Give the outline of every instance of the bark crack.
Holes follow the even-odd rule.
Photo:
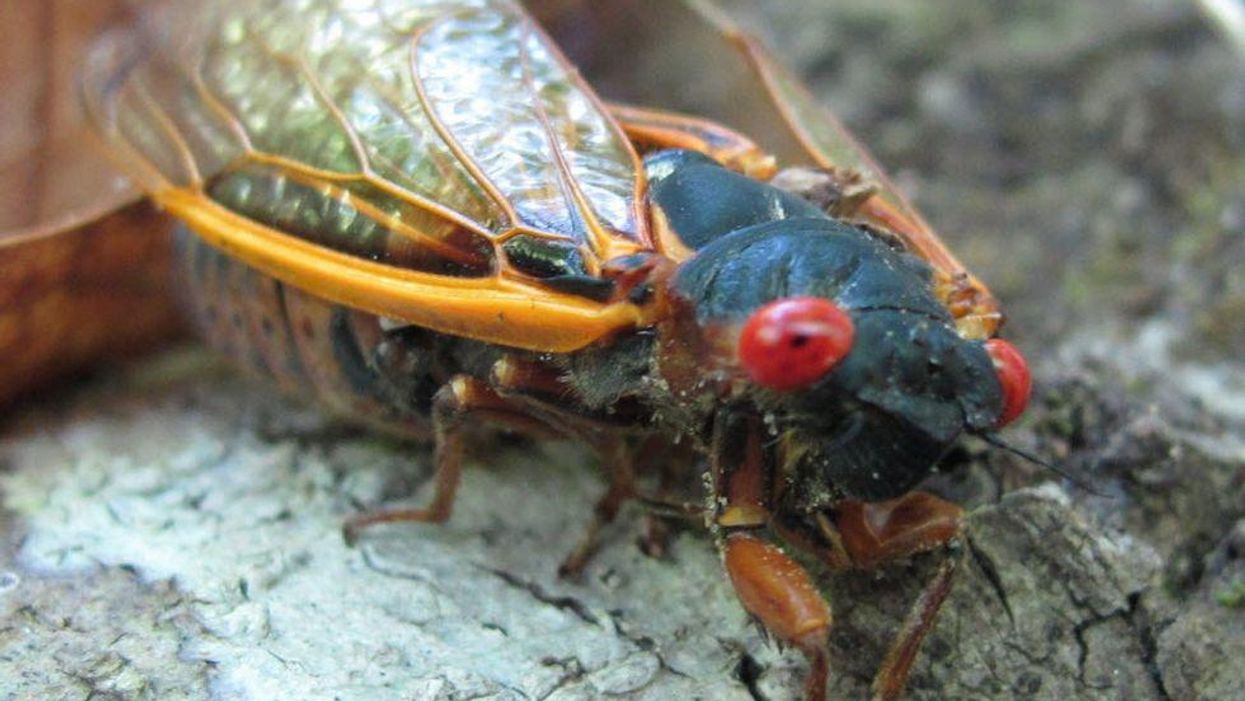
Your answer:
[[[681,677],[690,678],[687,674],[669,665],[660,651],[656,642],[649,636],[635,634],[628,631],[622,625],[622,611],[613,610],[607,611],[616,634],[635,645],[637,649],[653,654],[662,670]]]
[[[561,669],[562,675],[555,684],[548,692],[537,698],[542,701],[563,689],[569,684],[583,679],[586,674],[586,670],[582,662],[576,657],[547,657],[541,660],[541,665],[549,667],[557,667]]]
[[[1163,701],[1172,701],[1172,697],[1166,687],[1162,672],[1157,663],[1158,647],[1156,626],[1145,619],[1144,613],[1141,609],[1141,593],[1134,593],[1129,596],[1129,607],[1127,620],[1132,624],[1137,635],[1141,651],[1141,659],[1154,684],[1159,697]]]
[[[1086,666],[1090,652],[1089,645],[1085,638],[1085,634],[1094,627],[1118,619],[1127,620],[1128,611],[1119,609],[1104,615],[1095,615],[1076,624],[1073,628],[1073,635],[1078,648],[1077,673],[1078,684],[1089,689],[1102,690],[1112,688],[1112,684],[1092,684],[1086,678]]]
[[[524,579],[505,570],[477,565],[478,568],[495,576],[510,586],[525,592],[535,599],[541,602],[572,614],[583,621],[597,627],[602,627],[599,619],[590,611],[588,607],[576,598],[569,596],[558,596],[547,593],[539,584]]]

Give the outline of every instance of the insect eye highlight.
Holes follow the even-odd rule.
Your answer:
[[[742,328],[738,348],[740,363],[752,381],[768,388],[781,391],[798,389],[810,385],[821,377],[850,352],[854,336],[854,328],[851,318],[830,300],[814,297],[790,297],[771,302],[754,311]]]
[[[1001,427],[1010,423],[1022,414],[1026,408],[1031,394],[1031,377],[1027,362],[1016,346],[1002,339],[995,338],[985,341],[985,347],[992,360],[1003,394],[1003,409],[995,427]]]

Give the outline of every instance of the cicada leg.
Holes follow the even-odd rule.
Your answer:
[[[676,450],[667,450],[656,437],[643,442],[637,447],[633,447],[620,436],[613,435],[594,441],[597,451],[605,465],[610,482],[606,492],[594,506],[593,517],[580,541],[559,567],[559,576],[570,578],[579,576],[599,546],[601,531],[613,522],[624,504],[633,499],[646,506],[661,505],[668,516],[672,511],[681,516],[701,516],[704,508],[694,505],[671,504],[667,498],[682,471],[678,469],[691,454],[685,455]],[[645,528],[640,540],[640,548],[650,557],[659,557],[666,552],[669,531],[657,509],[650,508],[646,515]],[[657,470],[659,479],[656,491],[649,493],[642,492],[635,481],[641,465]]]
[[[963,533],[963,511],[961,507],[924,492],[913,492],[892,501],[869,504],[853,501],[844,502],[835,508],[835,525],[842,538],[842,544],[856,567],[871,568],[885,561],[943,547],[951,547]],[[949,553],[914,603],[875,677],[872,685],[873,701],[892,701],[902,694],[913,663],[924,639],[935,623],[941,607],[952,588],[960,558]]]
[[[637,456],[649,456],[652,441],[640,441],[638,450],[626,429],[608,423],[586,409],[564,403],[565,387],[552,367],[516,356],[505,355],[493,365],[487,381],[465,375],[456,376],[434,395],[432,411],[435,474],[433,500],[426,508],[387,510],[363,514],[349,520],[344,529],[347,540],[353,542],[361,530],[378,523],[409,522],[440,523],[449,519],[460,478],[464,451],[463,432],[470,424],[493,423],[533,436],[575,438],[592,447],[606,466],[610,486],[595,505],[592,518],[578,543],[558,568],[562,577],[578,576],[597,549],[601,532],[614,521],[626,501],[637,497],[635,468]]]
[[[798,520],[773,524],[787,541],[796,543],[833,569],[872,569],[889,560],[953,546],[963,533],[963,510],[956,505],[924,492],[913,492],[894,500],[876,503],[845,501],[837,504],[830,514],[818,514],[809,522]],[[913,604],[874,679],[872,701],[891,701],[902,694],[913,663],[924,639],[936,621],[940,609],[952,587],[960,558],[949,554]]]
[[[939,548],[955,540],[962,532],[963,508],[926,492],[915,491],[890,501],[874,503],[844,501],[834,507],[834,524],[841,535],[843,544],[855,567],[869,569],[889,560]]]
[[[460,479],[463,459],[463,432],[469,419],[479,418],[527,432],[549,433],[549,427],[513,406],[484,383],[472,377],[461,375],[453,378],[434,395],[432,406],[432,419],[435,445],[434,449],[435,489],[432,501],[428,507],[420,509],[399,509],[370,512],[349,519],[342,530],[347,542],[354,542],[363,529],[380,523],[409,522],[443,523],[450,517]]]
[[[595,504],[592,518],[576,546],[564,559],[558,569],[559,576],[573,579],[580,575],[599,545],[601,531],[614,521],[625,502],[635,496],[635,479],[633,457],[625,442],[616,437],[607,441],[607,445],[598,445],[597,449],[605,463],[609,478],[609,485],[606,492]]]
[[[829,514],[817,514],[811,522],[797,521],[775,524],[786,539],[795,542],[834,569],[872,569],[889,560],[951,546],[963,533],[963,510],[956,505],[924,492],[913,492],[897,499],[878,503],[843,501]],[[924,639],[936,621],[940,609],[951,589],[960,558],[949,555],[915,601],[874,679],[872,700],[890,701],[899,697],[905,687],[912,665]]]
[[[856,568],[869,569],[888,560],[953,545],[963,532],[963,509],[928,493],[914,492],[891,501],[871,504],[855,501],[842,501],[828,514],[819,514],[810,521],[777,519],[768,506],[781,497],[781,487],[766,467],[772,463],[755,417],[726,415],[715,424],[713,445],[714,501],[719,505],[715,518],[727,573],[745,609],[779,640],[799,648],[809,660],[810,669],[805,688],[806,699],[822,701],[826,690],[828,670],[828,635],[832,620],[830,606],[818,591],[806,570],[765,537],[771,529],[836,569]],[[912,607],[873,680],[872,701],[895,701],[903,691],[913,662],[952,586],[959,558],[947,557]]]
[[[593,508],[593,516],[575,546],[558,567],[558,575],[573,579],[580,575],[599,546],[601,533],[615,519],[626,502],[639,496],[636,487],[636,457],[657,458],[663,484],[669,485],[668,473],[676,472],[669,456],[658,454],[653,436],[634,447],[625,432],[594,417],[572,412],[552,401],[565,393],[565,386],[559,381],[557,372],[539,363],[513,356],[504,356],[493,365],[490,380],[504,398],[519,403],[534,416],[542,417],[551,426],[556,426],[561,434],[589,444],[599,456],[609,479],[609,486]]]
[[[767,180],[777,172],[776,160],[743,134],[710,120],[659,110],[614,103],[609,105],[609,112],[619,123],[627,137],[639,147],[650,149],[687,149],[703,153],[732,169],[762,180]]]
[[[669,523],[671,516],[703,519],[704,504],[671,503],[671,498],[682,475],[688,471],[677,469],[692,462],[696,458],[689,441],[678,444],[671,444],[663,438],[655,436],[641,446],[637,454],[640,461],[653,467],[658,473],[658,483],[654,492],[650,495],[637,497],[648,507],[645,517],[644,533],[641,539],[641,549],[650,557],[661,558],[668,549],[671,530]]]
[[[872,701],[893,701],[899,698],[905,689],[912,665],[927,634],[937,619],[938,614],[954,583],[954,576],[960,560],[954,556],[948,556],[943,560],[934,576],[927,584],[909,611],[902,627],[892,643],[871,685]]]
[[[734,589],[746,611],[757,619],[768,632],[782,642],[791,645],[804,653],[810,665],[805,684],[805,701],[824,701],[829,670],[828,635],[832,621],[830,606],[820,594],[807,571],[774,544],[751,532],[736,531],[725,536],[722,548],[725,567]]]
[[[636,496],[636,456],[644,454],[646,442],[637,450],[629,442],[624,432],[617,427],[609,425],[590,415],[576,412],[551,401],[565,394],[565,386],[559,381],[557,372],[540,363],[508,355],[495,362],[490,374],[490,382],[504,398],[521,405],[532,415],[544,418],[549,425],[558,427],[560,433],[582,441],[593,448],[605,467],[609,483],[606,491],[594,506],[593,515],[578,543],[561,563],[558,572],[561,577],[574,578],[579,576],[598,548],[602,531],[615,520],[623,505]]]
[[[713,450],[714,502],[719,505],[715,519],[724,565],[733,587],[743,606],[773,637],[804,652],[810,664],[805,686],[806,701],[824,701],[828,674],[828,636],[832,620],[831,608],[820,593],[806,569],[767,539],[770,512],[767,508],[772,490],[773,475],[768,471],[760,428],[753,417],[726,418],[716,425]]]

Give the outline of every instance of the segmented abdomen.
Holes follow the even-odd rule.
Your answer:
[[[182,227],[175,236],[181,286],[178,293],[201,337],[246,370],[271,380],[289,393],[316,400],[327,409],[353,421],[361,421],[417,438],[428,437],[427,408],[441,381],[436,366],[436,338],[430,334],[385,332],[377,316],[335,305],[262,274],[201,242]]]

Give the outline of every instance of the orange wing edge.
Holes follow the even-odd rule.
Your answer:
[[[194,190],[168,187],[153,194],[155,201],[213,246],[282,281],[330,301],[452,335],[538,352],[567,352],[580,349],[613,334],[650,323],[647,310],[627,302],[601,303],[549,290],[532,283],[495,276],[487,278],[460,278],[400,269],[357,258],[300,240],[235,213]]]

